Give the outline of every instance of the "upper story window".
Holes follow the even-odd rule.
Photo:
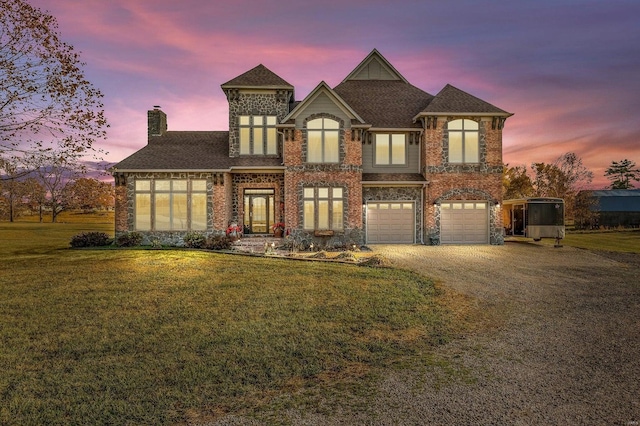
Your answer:
[[[157,179],[153,180],[136,180],[135,187],[135,229],[142,231],[156,230],[160,231],[197,230],[207,230],[207,203],[206,180],[179,180]]]
[[[448,122],[448,149],[449,157],[448,161],[451,163],[479,163],[479,126],[476,121],[465,119],[459,119]]]
[[[405,134],[375,134],[375,165],[406,165],[407,163],[406,152],[406,139]]]
[[[239,117],[240,147],[240,155],[277,155],[277,134],[276,132],[277,116],[254,116],[244,115]]]
[[[328,118],[319,118],[307,121],[307,135],[308,139],[307,162],[312,163],[339,163],[339,122]]]

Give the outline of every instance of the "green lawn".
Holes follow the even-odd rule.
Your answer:
[[[341,407],[365,411],[370,404],[369,394],[382,368],[425,366],[432,362],[432,348],[448,339],[453,326],[450,313],[443,308],[442,298],[430,281],[409,272],[344,265],[237,256],[186,250],[69,250],[70,236],[91,230],[112,233],[112,222],[89,223],[0,223],[0,424],[172,424],[211,419],[226,412],[245,413],[277,424],[280,413],[292,407],[322,411]]]
[[[605,231],[583,232],[568,232],[562,242],[563,245],[592,250],[597,250],[619,252],[627,252],[640,253],[640,230],[624,230],[620,231]],[[547,238],[544,242],[548,244],[554,244],[554,240]]]

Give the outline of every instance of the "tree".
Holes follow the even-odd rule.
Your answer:
[[[589,229],[596,226],[599,218],[599,203],[597,198],[593,196],[592,190],[581,190],[575,196],[573,209],[574,213],[574,224],[576,229]]]
[[[533,163],[532,168],[535,175],[533,182],[536,196],[547,197],[556,197],[565,199],[565,212],[568,217],[573,218],[575,197],[579,191],[586,188],[591,182],[593,178],[593,172],[589,171],[584,165],[581,158],[574,153],[565,153],[556,160],[553,164],[539,163]]]
[[[25,0],[0,0],[0,95],[0,162],[42,155],[48,156],[54,151],[64,157],[78,159],[84,156],[97,154],[103,152],[92,147],[95,141],[105,137],[107,124],[101,99],[103,95],[85,77],[78,53],[68,44],[62,41],[57,31],[57,22],[53,16],[29,5]]]
[[[530,177],[528,176],[526,166],[518,166],[510,167],[506,164],[503,170],[503,199],[513,199],[531,197],[534,193],[533,184]]]
[[[114,188],[110,183],[102,182],[94,178],[79,178],[65,186],[65,204],[67,208],[74,209],[81,209],[86,211],[111,208],[114,204]]]
[[[611,165],[605,172],[605,177],[612,181],[609,189],[629,189],[634,188],[632,181],[640,181],[640,169],[635,168],[636,166],[635,162],[625,159],[618,162],[612,161]]]
[[[31,157],[26,161],[30,168],[34,171],[35,177],[40,185],[44,188],[46,195],[46,205],[51,210],[52,222],[55,223],[59,214],[67,208],[65,201],[66,188],[72,180],[78,177],[79,173],[77,165],[74,158],[68,158],[58,155],[44,155],[43,153]]]
[[[45,188],[39,183],[37,179],[33,177],[30,177],[23,181],[24,189],[24,202],[31,212],[38,212],[39,216],[39,221],[43,223],[43,210],[47,201],[47,194]]]

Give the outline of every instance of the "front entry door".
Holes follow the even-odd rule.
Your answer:
[[[274,190],[264,189],[246,189],[244,192],[244,222],[245,228],[248,228],[249,233],[255,233],[262,234],[271,233],[271,227],[274,222]]]

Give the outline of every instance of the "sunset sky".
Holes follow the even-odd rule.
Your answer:
[[[453,0],[449,1],[403,0],[263,0],[209,1],[205,0],[27,0],[32,4],[56,16],[63,39],[80,51],[88,79],[105,94],[105,110],[110,123],[107,140],[98,143],[108,153],[103,159],[115,163],[146,145],[146,111],[157,104],[168,114],[169,130],[228,130],[227,102],[220,85],[261,63],[296,87],[296,100],[301,100],[323,79],[333,88],[376,47],[412,84],[434,95],[449,83],[516,115],[507,120],[503,136],[505,162],[514,165],[529,165],[533,162],[552,162],[564,152],[575,152],[595,174],[594,188],[601,188],[609,183],[602,175],[610,162],[627,158],[640,164],[640,0]]]

